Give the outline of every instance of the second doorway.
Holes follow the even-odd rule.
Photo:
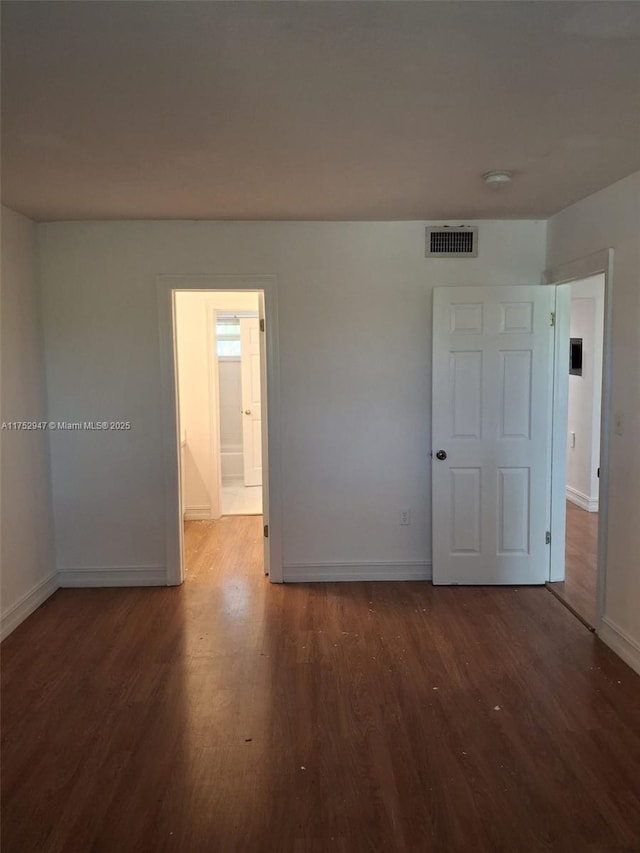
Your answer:
[[[175,306],[179,423],[181,442],[181,483],[183,514],[185,520],[206,520],[228,515],[260,515],[263,511],[262,466],[263,444],[263,372],[260,327],[260,296],[259,292],[207,291],[176,291]]]
[[[252,515],[262,513],[262,450],[260,342],[259,320],[257,312],[237,311],[218,311],[216,319],[216,345],[218,363],[221,479],[221,515]]]

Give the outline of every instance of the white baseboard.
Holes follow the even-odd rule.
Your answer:
[[[127,567],[116,566],[112,567],[86,567],[61,569],[58,574],[58,583],[61,588],[84,588],[158,586],[165,586],[167,582],[167,574],[165,566],[137,566]]]
[[[418,580],[423,581],[430,580],[432,576],[432,567],[430,562],[417,561],[399,562],[378,562],[365,561],[361,562],[334,562],[307,564],[284,564],[283,569],[284,582],[324,582],[347,581],[407,581]]]
[[[194,506],[186,507],[184,513],[184,521],[207,520],[211,520],[211,509],[210,505],[196,505]]]
[[[597,633],[600,638],[605,643],[636,672],[640,675],[640,643],[629,635],[612,621],[606,617],[603,616],[601,626]]]
[[[567,485],[566,488],[566,499],[583,509],[589,512],[599,512],[599,498],[593,498]]]
[[[51,574],[35,585],[4,612],[0,617],[0,640],[7,636],[57,590],[59,585],[56,574]]]

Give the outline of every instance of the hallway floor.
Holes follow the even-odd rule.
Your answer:
[[[640,849],[640,679],[543,587],[435,587],[425,582],[270,585],[262,572],[262,518],[228,517],[215,522],[187,522],[185,536],[188,571],[183,587],[60,590],[2,644],[2,850],[6,853],[496,853],[628,853]]]
[[[548,584],[549,588],[562,600],[563,600],[592,628],[597,627],[597,561],[598,539],[598,513],[590,513],[567,500],[566,528],[565,581]]]

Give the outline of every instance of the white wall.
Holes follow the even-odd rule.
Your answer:
[[[96,566],[113,567],[164,566],[164,499],[160,422],[161,400],[156,279],[157,274],[274,274],[278,284],[282,438],[283,524],[285,579],[306,566],[380,563],[392,566],[409,564],[426,573],[430,559],[430,464],[431,306],[433,285],[539,284],[544,266],[546,224],[542,222],[480,222],[478,258],[450,260],[424,258],[424,223],[148,222],[57,223],[39,225],[46,322],[47,365],[52,417],[123,417],[135,425],[128,435],[58,434],[51,437],[59,566],[66,567]],[[412,525],[399,526],[399,509],[412,509]]]
[[[187,436],[183,456],[185,481],[184,485],[183,506],[186,511],[185,518],[211,518],[212,496],[212,485],[217,475],[212,454],[212,405],[210,397],[210,370],[212,363],[209,350],[208,319],[208,309],[218,310],[258,311],[258,296],[251,293],[209,293],[184,291],[176,294],[176,326],[180,424],[182,433]],[[220,389],[221,405],[223,394],[228,390],[226,382]],[[225,412],[224,424],[228,427],[230,412]],[[240,424],[240,445],[242,440]],[[222,440],[228,437],[225,432]]]
[[[53,537],[48,440],[47,431],[18,431],[2,430],[1,435],[2,446],[1,475],[2,513],[1,528],[0,618],[2,637],[9,633],[57,588],[54,567]],[[2,421],[47,421],[39,287],[37,280],[36,245],[36,226],[24,216],[2,207],[2,309],[1,328],[2,350]]]
[[[581,375],[570,374],[568,378],[568,429],[569,437],[567,453],[567,498],[588,511],[598,511],[599,483],[597,473],[600,455],[600,426],[602,379],[602,357],[604,302],[604,275],[571,284],[571,316],[570,337],[583,340],[583,362]],[[570,435],[574,433],[575,445],[571,446]]]
[[[610,489],[607,539],[605,623],[601,635],[640,671],[640,485],[640,171],[566,209],[550,219],[548,225],[548,266],[552,267],[581,258],[608,247],[614,247],[612,387],[612,412],[623,416],[623,435],[612,432],[610,440]]]

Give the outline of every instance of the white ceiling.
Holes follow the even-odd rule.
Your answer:
[[[204,2],[5,2],[3,6],[3,203],[37,220],[115,218],[275,219],[407,219],[542,218],[640,168],[640,2],[618,2]],[[512,169],[514,182],[499,193],[484,186],[480,174],[491,169]]]

